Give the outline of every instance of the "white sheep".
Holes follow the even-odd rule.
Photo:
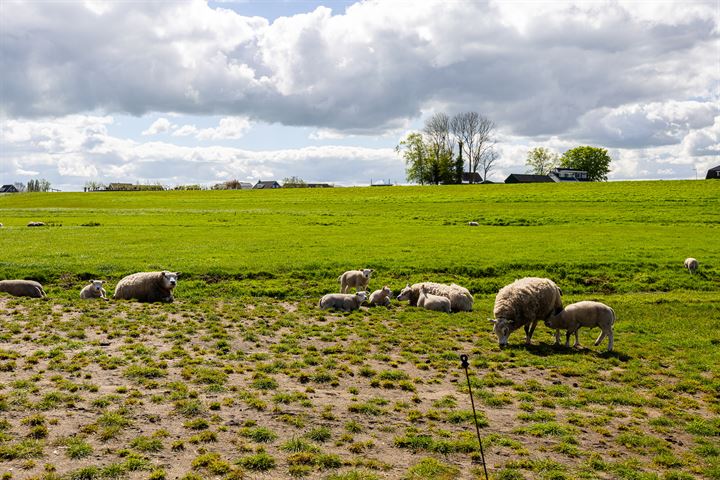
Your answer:
[[[116,299],[135,299],[142,302],[166,302],[170,303],[174,301],[173,291],[176,286],[179,273],[175,272],[161,271],[163,272],[140,272],[126,276],[117,284],[113,298]]]
[[[410,306],[417,306],[420,293],[421,285],[425,288],[426,293],[447,297],[450,301],[452,312],[467,311],[473,311],[473,297],[469,290],[456,284],[447,285],[431,282],[423,282],[411,285],[407,284],[406,286],[397,297],[398,302],[408,300]]]
[[[578,332],[580,327],[586,327],[590,328],[598,326],[601,330],[601,334],[596,340],[594,344],[596,347],[606,337],[608,337],[608,351],[612,351],[614,340],[613,327],[616,319],[614,310],[610,307],[602,303],[593,301],[581,301],[567,306],[558,313],[546,320],[546,326],[556,329],[555,337],[556,339],[556,345],[560,343],[559,329],[563,329],[567,330],[566,337],[566,347],[569,347],[569,339],[571,334],[575,333],[575,342],[574,347],[579,347],[579,342]]]
[[[100,298],[107,301],[108,300],[105,289],[103,287],[104,281],[100,280],[91,280],[90,283],[83,288],[80,293],[80,299],[91,299]]]
[[[390,307],[390,300],[392,297],[392,291],[386,284],[382,289],[372,292],[369,298],[369,304],[372,306],[381,306]]]
[[[479,223],[475,221],[470,221],[469,223],[468,221],[468,226],[475,227],[479,226]]]
[[[0,283],[0,292],[5,292],[15,296],[20,296],[36,298],[44,298],[46,295],[41,284],[35,281],[29,280],[2,280]]]
[[[691,275],[695,273],[699,266],[698,262],[695,258],[689,257],[691,258],[686,258],[684,262],[684,267],[688,269],[688,270]]]
[[[507,345],[510,333],[523,326],[526,333],[526,344],[530,344],[533,333],[539,320],[545,320],[562,309],[561,290],[553,281],[545,278],[525,277],[503,287],[496,296],[494,310],[493,329],[498,338],[500,347]]]
[[[353,270],[344,272],[338,279],[341,285],[341,293],[346,294],[350,288],[355,288],[357,292],[366,290],[372,273],[375,270],[369,269],[365,269],[361,270]]]
[[[446,297],[427,293],[425,288],[422,284],[419,289],[419,295],[417,305],[418,307],[440,312],[451,313],[451,304],[450,299]]]
[[[322,297],[319,302],[319,307],[322,309],[328,309],[332,308],[347,311],[357,310],[366,299],[366,291],[361,291],[354,294],[327,294]]]

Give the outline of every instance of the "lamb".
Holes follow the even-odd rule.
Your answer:
[[[417,305],[418,307],[440,312],[451,313],[451,303],[449,298],[442,296],[430,294],[427,293],[424,285],[421,285],[419,289],[419,295]]]
[[[473,307],[473,295],[465,288],[456,284],[447,285],[431,282],[423,282],[410,285],[408,283],[398,296],[396,300],[403,301],[408,300],[410,306],[417,306],[420,293],[420,287],[423,286],[428,294],[436,295],[446,297],[450,300],[451,307],[451,311],[455,312],[464,311],[472,311]]]
[[[35,298],[44,298],[46,295],[41,284],[35,281],[27,280],[2,280],[0,283],[0,292],[5,292],[15,296],[21,296]]]
[[[103,287],[104,281],[100,280],[91,280],[90,283],[83,288],[80,293],[80,299],[89,299],[100,298],[107,301],[108,300],[105,289]]]
[[[525,277],[503,287],[496,296],[494,308],[494,332],[497,336],[501,347],[507,345],[510,333],[523,326],[526,333],[526,344],[530,344],[533,333],[539,320],[546,320],[553,314],[562,310],[561,290],[553,281],[545,278]]]
[[[686,258],[684,262],[684,267],[688,269],[688,270],[691,275],[694,274],[697,269],[699,265],[697,260],[695,258],[689,257],[691,258]]]
[[[580,327],[600,327],[601,333],[594,343],[596,347],[604,338],[608,336],[608,352],[612,351],[614,342],[613,327],[616,318],[614,310],[610,307],[600,302],[588,301],[582,301],[569,305],[546,321],[548,327],[556,329],[556,344],[560,343],[559,329],[566,329],[566,347],[569,347],[569,339],[571,334],[575,333],[575,342],[574,347],[579,347],[578,331]]]
[[[372,273],[375,270],[369,269],[365,269],[361,270],[353,270],[344,272],[338,279],[341,285],[341,293],[346,294],[350,288],[355,288],[357,292],[366,290]]]
[[[162,272],[140,272],[129,275],[121,279],[119,283],[117,284],[113,298],[116,299],[135,299],[141,302],[165,302],[169,303],[174,302],[173,291],[177,283],[178,272],[160,271]]]
[[[371,293],[369,298],[369,302],[371,306],[381,306],[390,307],[390,300],[392,297],[392,291],[386,284],[381,290],[377,290]]]
[[[350,311],[359,309],[360,305],[366,300],[366,291],[360,291],[355,294],[327,294],[323,296],[319,302],[319,307],[322,309],[328,309],[333,308],[345,311]]]

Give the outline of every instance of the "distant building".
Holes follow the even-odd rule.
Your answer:
[[[547,175],[555,182],[569,182],[590,181],[588,176],[588,172],[583,170],[579,170],[570,168],[555,168]]]
[[[19,193],[19,191],[14,185],[10,184],[6,185],[2,185],[0,188],[0,193]]]
[[[720,179],[720,165],[709,169],[706,176],[706,179]]]
[[[510,174],[505,180],[505,184],[531,183],[553,183],[554,181],[547,175],[521,174]]]
[[[463,172],[462,175],[462,182],[463,184],[468,183],[472,183],[476,184],[483,183],[483,181],[481,175],[477,172]]]
[[[146,185],[127,183],[111,183],[107,186],[106,191],[163,191],[164,187],[161,185]]]
[[[273,189],[282,188],[282,186],[276,181],[258,181],[253,188],[256,189]]]
[[[333,185],[326,183],[307,183],[306,186],[308,188],[331,188],[334,186]]]

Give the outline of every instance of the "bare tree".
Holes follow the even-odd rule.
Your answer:
[[[482,175],[483,181],[486,181],[488,176],[490,172],[494,167],[499,155],[497,151],[491,147],[485,150],[481,156],[479,165],[482,170]]]
[[[468,169],[471,174],[477,172],[478,166],[489,161],[490,169],[496,158],[488,157],[489,152],[492,151],[495,141],[493,137],[495,125],[492,121],[481,115],[476,112],[464,112],[456,115],[451,122],[451,131],[458,139],[462,143],[464,151],[468,160]]]
[[[24,192],[26,188],[25,184],[21,182],[16,182],[13,184],[18,191],[19,192]]]
[[[429,150],[436,163],[440,163],[444,157],[452,158],[455,146],[455,139],[451,130],[451,121],[448,115],[439,111],[426,120],[423,132],[430,147]]]

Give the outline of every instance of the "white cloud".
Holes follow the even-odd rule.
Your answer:
[[[251,126],[250,122],[247,118],[235,117],[225,117],[220,120],[218,127],[198,130],[195,137],[199,140],[216,140],[237,139],[242,137]]]
[[[166,118],[162,117],[154,121],[149,127],[149,128],[142,132],[143,136],[157,135],[157,134],[169,132],[172,126],[171,122]]]

